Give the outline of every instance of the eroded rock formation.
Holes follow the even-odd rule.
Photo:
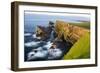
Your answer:
[[[62,38],[67,41],[71,42],[73,44],[81,37],[87,32],[89,32],[89,30],[78,26],[72,25],[66,22],[57,20],[55,26],[55,31],[57,35],[57,39],[56,37],[57,41],[58,39],[62,39]]]

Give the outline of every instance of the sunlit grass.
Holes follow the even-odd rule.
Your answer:
[[[79,26],[85,28],[90,29],[90,22],[80,22],[78,23],[70,23],[68,24]]]
[[[67,54],[64,54],[66,55],[62,58],[65,60],[70,59],[83,59],[90,58],[90,33],[89,32],[87,33],[76,42],[72,47]]]

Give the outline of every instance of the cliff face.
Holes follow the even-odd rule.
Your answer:
[[[64,40],[69,41],[73,44],[81,37],[86,33],[90,31],[89,30],[78,26],[67,24],[69,23],[62,21],[58,21],[57,19],[55,26],[55,31],[57,35],[57,39],[61,39],[63,36]]]

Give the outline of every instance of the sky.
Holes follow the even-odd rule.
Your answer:
[[[36,25],[47,26],[49,22],[49,21],[53,21],[55,24],[56,20],[61,20],[67,22],[72,22],[76,23],[82,21],[90,21],[90,17],[85,15],[83,16],[79,16],[77,13],[75,16],[71,15],[71,14],[67,16],[66,14],[66,16],[62,15],[63,16],[59,15],[53,15],[55,14],[51,15],[43,14],[39,14],[29,13],[25,12],[24,15],[24,21],[25,25],[24,23],[25,29],[26,30],[32,31],[33,27],[35,31],[35,28],[34,28]]]

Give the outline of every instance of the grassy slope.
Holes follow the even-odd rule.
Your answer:
[[[90,33],[87,33],[77,41],[72,47],[69,51],[63,58],[64,59],[83,59],[91,57],[90,56]]]
[[[90,29],[90,22],[82,22],[78,23],[70,23],[68,24],[76,25],[82,27],[89,29]]]

